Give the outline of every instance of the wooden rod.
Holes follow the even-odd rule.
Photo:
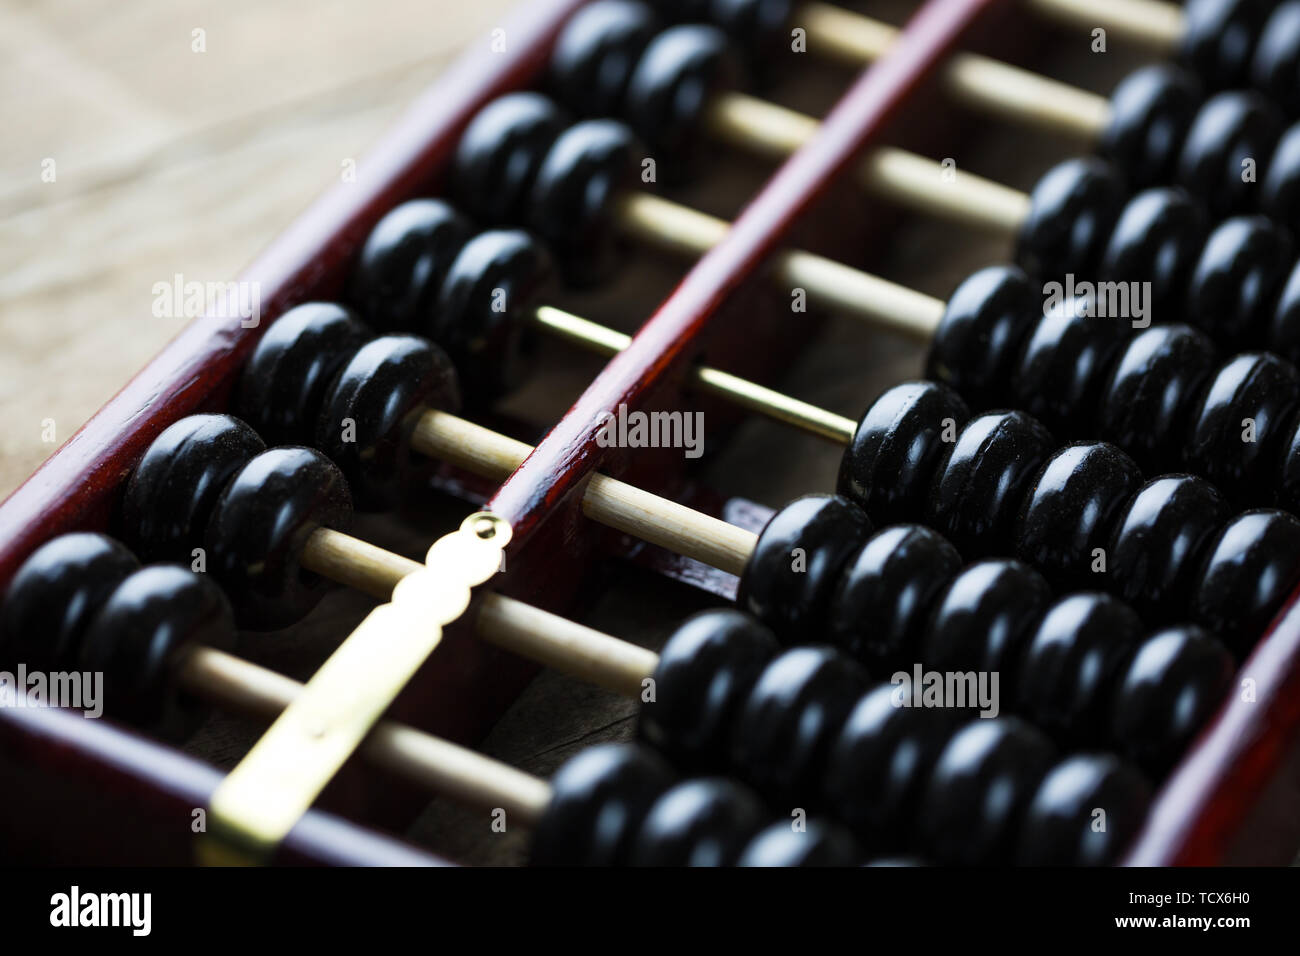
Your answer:
[[[1185,17],[1180,7],[1164,0],[1025,0],[1026,5],[1038,15],[1069,27],[1090,31],[1099,28],[1104,29],[1115,38],[1144,45],[1164,56],[1172,55],[1180,47],[1186,32]]]
[[[733,574],[741,574],[758,537],[751,532],[598,473],[591,478],[582,499],[583,512],[592,519],[630,535],[677,552]],[[504,482],[532,451],[530,446],[445,412],[429,410],[416,421],[411,443],[418,452],[449,462],[488,479]]]
[[[1012,121],[1093,142],[1100,136],[1110,119],[1110,107],[1106,98],[1018,67],[975,54],[956,53],[940,73],[946,89],[960,103]],[[802,5],[795,13],[793,22],[805,29],[809,50],[855,67],[871,63],[883,56],[901,34],[898,29],[848,10],[815,0]]]
[[[639,695],[642,681],[654,670],[658,655],[638,646],[500,594],[485,594],[475,626],[477,636],[489,643],[625,696]],[[309,535],[300,558],[303,567],[343,585],[356,588],[381,601],[388,601],[399,580],[421,569],[423,565],[336,530],[321,528]]]
[[[527,826],[535,825],[552,798],[549,783],[468,749],[394,721],[384,720],[377,724],[359,748],[368,760],[439,794],[476,807],[506,810],[507,820],[517,819]],[[196,648],[188,657],[180,670],[180,682],[194,694],[246,715],[273,721],[303,691],[303,684],[256,664],[212,648]]]
[[[869,191],[923,212],[973,227],[1011,237],[1018,231],[1029,211],[1029,196],[1017,190],[894,147],[878,147],[869,153],[860,167],[859,178]],[[723,141],[776,158],[786,158],[815,136],[819,123],[814,118],[741,93],[723,93],[713,99],[704,117],[710,131]]]
[[[788,250],[773,257],[772,277],[782,289],[803,288],[813,302],[924,343],[930,341],[946,308],[943,301],[818,255],[798,250]],[[729,223],[646,192],[630,192],[621,197],[618,212],[619,229],[633,238],[677,255],[696,258],[705,254],[725,236]]]

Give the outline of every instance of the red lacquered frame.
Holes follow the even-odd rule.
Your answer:
[[[926,97],[935,68],[973,27],[987,27],[1006,12],[1000,0],[930,0],[910,22],[895,50],[849,89],[812,142],[784,164],[743,212],[727,239],[702,260],[489,502],[516,530],[505,588],[561,608],[570,602],[594,556],[619,544],[580,516],[577,493],[595,468],[668,494],[686,492],[679,459],[597,448],[593,439],[598,412],[619,406],[687,408],[699,400],[685,388],[685,371],[708,348],[731,358],[729,369],[760,374],[790,347],[790,322],[776,322],[755,281],[771,251],[794,240],[835,248],[824,232],[828,205],[863,202],[843,181],[854,158],[897,126],[900,114]],[[1300,614],[1294,595],[1242,670],[1255,681],[1255,702],[1233,698],[1167,783],[1128,861],[1135,864],[1285,862],[1299,827],[1280,798],[1300,759]],[[268,321],[298,302],[335,295],[358,243],[383,212],[408,197],[433,193],[459,131],[482,103],[507,90],[529,85],[541,70],[554,35],[579,0],[532,0],[507,31],[512,41],[507,55],[468,55],[420,100],[361,166],[357,183],[336,186],[318,201],[240,277],[261,283]],[[0,710],[0,761],[23,783],[0,790],[0,812],[29,830],[66,825],[59,808],[79,796],[122,811],[114,838],[78,832],[87,859],[175,862],[182,858],[190,808],[203,806],[218,777],[214,769],[124,729],[57,711]],[[201,318],[192,324],[0,507],[0,587],[39,543],[67,530],[104,528],[125,476],[144,447],[162,428],[189,412],[223,407],[235,375],[261,330]],[[528,678],[531,668],[454,631],[394,706],[397,715],[458,739],[474,739],[486,729]],[[440,862],[435,858],[317,808],[296,829],[280,855],[287,862]],[[392,782],[346,771],[321,802],[382,823],[396,822],[409,801],[377,795]],[[564,549],[571,566],[558,577],[549,555]]]

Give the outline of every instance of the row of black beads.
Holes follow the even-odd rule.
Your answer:
[[[1056,585],[1109,589],[1132,603],[1153,625],[1191,619],[1211,630],[1241,654],[1258,636],[1300,575],[1300,521],[1283,511],[1255,510],[1232,517],[1227,501],[1204,480],[1188,475],[1164,475],[1145,482],[1134,461],[1110,444],[1094,442],[1059,447],[1044,426],[1023,412],[988,412],[970,417],[958,396],[934,382],[902,383],[884,393],[866,413],[842,461],[837,490],[863,507],[877,526],[920,521],[945,534],[964,556],[1014,555],[1034,565]]]
[[[656,699],[642,706],[638,734],[684,768],[726,765],[766,797],[776,812],[821,811],[851,827],[872,853],[915,849],[938,862],[1094,864],[1113,861],[1142,820],[1150,788],[1141,773],[1118,757],[1087,753],[1057,762],[1053,746],[1042,733],[1015,717],[976,719],[954,709],[906,706],[893,683],[870,687],[865,674],[832,647],[811,645],[782,650],[772,632],[738,611],[712,611],[691,618],[667,641],[654,675]],[[1104,806],[1113,823],[1108,835],[1089,837],[1089,810]],[[1151,702],[1134,697],[1133,705],[1151,707]],[[986,799],[995,789],[1008,799]]]

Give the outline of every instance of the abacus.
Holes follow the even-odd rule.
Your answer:
[[[471,50],[376,148],[355,182],[330,191],[240,278],[262,286],[262,320],[197,319],[0,507],[0,669],[103,675],[103,720],[51,706],[0,706],[0,759],[19,786],[1,790],[5,843],[79,862],[442,864],[455,853],[395,837],[434,795],[472,808],[482,826],[526,829],[534,865],[653,866],[1055,865],[1277,863],[1291,859],[1300,829],[1284,788],[1300,756],[1300,264],[1300,4],[1223,0],[926,0],[898,27],[820,0],[534,0],[502,31],[500,48]],[[542,667],[636,702],[635,738],[583,748],[546,781],[474,749]],[[852,419],[783,391],[789,359],[830,326],[854,322],[923,360]],[[701,481],[700,470],[758,416],[843,449],[837,476],[772,509]],[[675,621],[658,652],[579,621],[616,564],[689,586],[709,608]],[[1005,249],[940,299],[872,271],[903,215],[945,221],[960,241]],[[1060,149],[1027,192],[945,159],[971,123],[990,115]],[[1099,94],[1020,64],[1049,29],[1141,49],[1152,61]],[[681,278],[654,310],[613,328],[576,308],[645,256]],[[580,369],[608,360],[558,420],[539,421],[508,407],[541,356]],[[721,148],[747,155],[759,184],[725,220],[688,199]],[[214,707],[260,722],[255,742],[220,769],[181,748]],[[792,75],[855,70],[823,117],[807,116],[767,96]],[[286,674],[265,662],[305,619],[331,633]],[[372,602],[346,627],[318,606],[334,587]],[[981,693],[979,705],[926,700],[928,672]]]

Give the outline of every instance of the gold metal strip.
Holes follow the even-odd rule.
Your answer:
[[[509,525],[497,516],[482,511],[468,517],[456,532],[438,539],[427,552],[424,567],[404,577],[395,587],[390,602],[375,608],[324,663],[299,694],[215,791],[209,807],[208,829],[197,842],[198,860],[205,865],[245,865],[265,862],[353,752],[441,640],[443,627],[457,619],[469,606],[471,588],[488,581],[501,565],[502,551],[512,537]]]

